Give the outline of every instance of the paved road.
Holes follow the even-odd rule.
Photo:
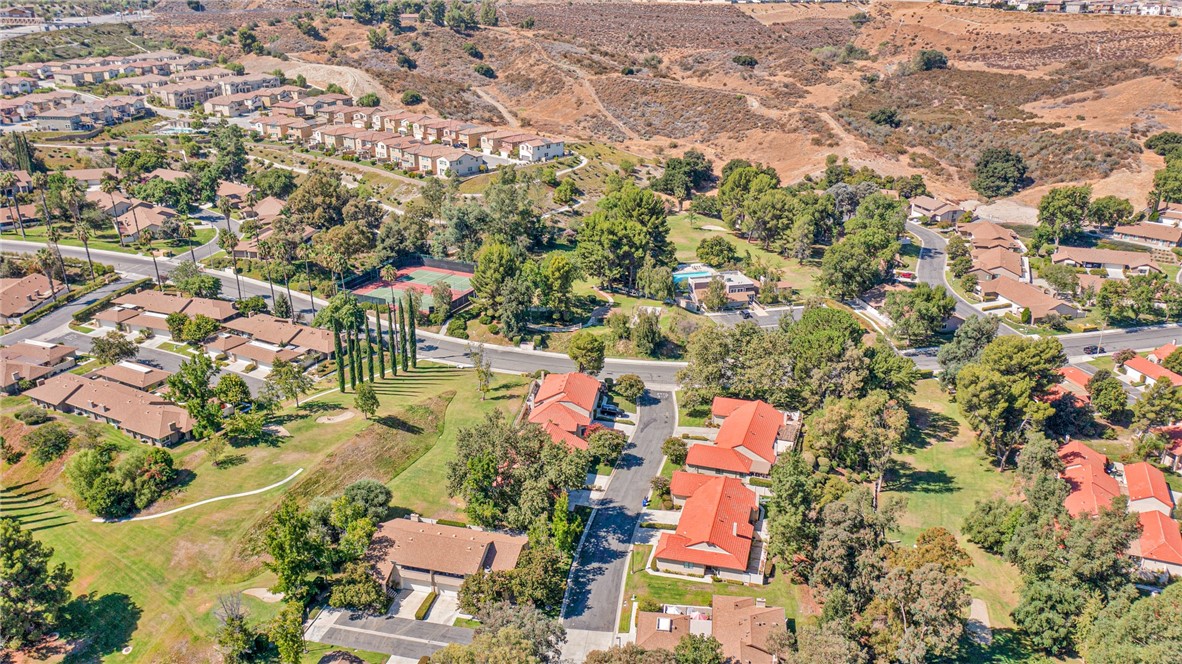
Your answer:
[[[324,613],[314,622],[306,636],[310,641],[397,656],[403,661],[415,661],[433,654],[450,643],[467,644],[472,642],[473,631],[469,629],[390,616],[368,616],[345,611],[329,610]]]
[[[0,338],[0,343],[10,345],[20,341],[39,338],[61,328],[68,326],[74,313],[123,287],[133,282],[129,279],[122,278],[79,298],[48,314],[44,317],[27,326],[22,327]]]
[[[919,281],[933,285],[945,286],[950,294],[956,299],[956,313],[963,318],[984,314],[954,292],[947,284],[946,279],[945,264],[947,259],[945,250],[947,242],[943,236],[918,224],[907,222],[907,229],[920,238],[922,244],[916,273]],[[1016,334],[1017,332],[1004,323],[999,326],[999,334]]]
[[[638,520],[642,501],[648,492],[651,478],[659,473],[663,457],[661,450],[662,443],[673,434],[676,423],[676,408],[672,393],[650,391],[639,408],[637,429],[619,464],[604,496],[599,502],[589,530],[573,566],[563,617],[566,629],[614,633],[629,556],[629,549]]]
[[[141,21],[152,17],[149,11],[140,13],[131,13],[123,15],[111,14],[107,15],[84,17],[66,17],[57,22],[49,22],[35,25],[8,27],[0,30],[0,43],[27,34],[34,34],[47,31],[79,27],[95,24],[105,24]]]

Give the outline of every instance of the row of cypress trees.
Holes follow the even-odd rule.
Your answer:
[[[346,385],[355,390],[358,382],[373,382],[386,377],[386,352],[388,347],[391,376],[397,376],[400,363],[402,371],[406,372],[417,366],[417,318],[415,314],[420,308],[420,295],[412,290],[406,299],[397,299],[384,309],[387,329],[385,335],[382,328],[383,309],[379,308],[375,312],[373,329],[368,314],[364,314],[346,329],[341,329],[341,325],[334,322],[333,327],[334,349],[338,367],[337,376],[339,389],[345,393]]]

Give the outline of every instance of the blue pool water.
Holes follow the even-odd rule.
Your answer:
[[[695,271],[675,273],[672,277],[676,285],[684,282],[691,278],[710,276],[711,272],[702,270],[703,271]]]

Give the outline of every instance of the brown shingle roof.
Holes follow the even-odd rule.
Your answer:
[[[387,577],[395,565],[465,576],[487,569],[494,571],[513,569],[528,541],[526,537],[423,522],[400,518],[381,523],[375,535],[367,555]]]

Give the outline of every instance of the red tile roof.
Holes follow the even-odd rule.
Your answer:
[[[543,379],[535,396],[535,403],[547,401],[556,398],[561,401],[570,402],[590,412],[594,409],[598,398],[601,385],[599,380],[589,375],[577,372],[561,374],[549,374]]]
[[[1131,553],[1144,559],[1182,565],[1182,533],[1177,522],[1158,511],[1139,512],[1138,517],[1142,530],[1138,539],[1131,548]]]
[[[755,494],[738,479],[723,477],[713,477],[702,485],[686,500],[675,532],[662,534],[655,555],[659,559],[733,570],[745,570],[748,564],[754,532],[751,519],[758,506]]]
[[[1156,358],[1157,363],[1164,361],[1168,357],[1176,350],[1178,349],[1178,346],[1172,342],[1160,346],[1149,354]]]
[[[586,442],[579,437],[580,429],[584,429],[592,424],[601,386],[597,378],[581,373],[549,374],[541,382],[532,404],[527,420],[532,423],[538,424],[551,433],[553,439],[557,442],[564,442],[580,449],[586,449]],[[554,431],[561,431],[565,435],[555,435]]]
[[[725,397],[714,397],[712,404],[712,415],[717,418],[726,418],[738,408],[744,404],[749,403],[748,400]]]
[[[1069,485],[1069,494],[1063,503],[1072,517],[1084,514],[1098,514],[1100,509],[1109,507],[1113,499],[1121,493],[1117,481],[1106,473],[1108,460],[1106,456],[1079,442],[1073,440],[1060,447],[1058,454],[1066,467],[1062,475]]]
[[[727,449],[745,448],[770,463],[774,463],[776,458],[775,445],[778,433],[785,420],[784,415],[774,407],[764,401],[749,401],[735,409],[724,420],[716,437],[715,445]]]
[[[1058,370],[1064,381],[1085,389],[1091,377],[1091,375],[1079,368],[1074,366],[1065,366]]]
[[[1125,362],[1123,366],[1133,370],[1154,381],[1163,378],[1170,380],[1173,385],[1178,386],[1182,385],[1182,376],[1171,371],[1140,356],[1137,356]]]
[[[677,471],[673,473],[670,485],[670,492],[672,496],[681,497],[689,497],[703,485],[711,480],[714,476],[697,473],[681,471]]]
[[[1174,504],[1173,497],[1162,471],[1148,462],[1140,462],[1124,465],[1124,472],[1130,501],[1134,501],[1155,498],[1171,509]]]
[[[685,466],[695,468],[704,468],[728,472],[746,474],[751,472],[753,459],[733,449],[707,444],[699,443],[690,446],[687,453]]]

